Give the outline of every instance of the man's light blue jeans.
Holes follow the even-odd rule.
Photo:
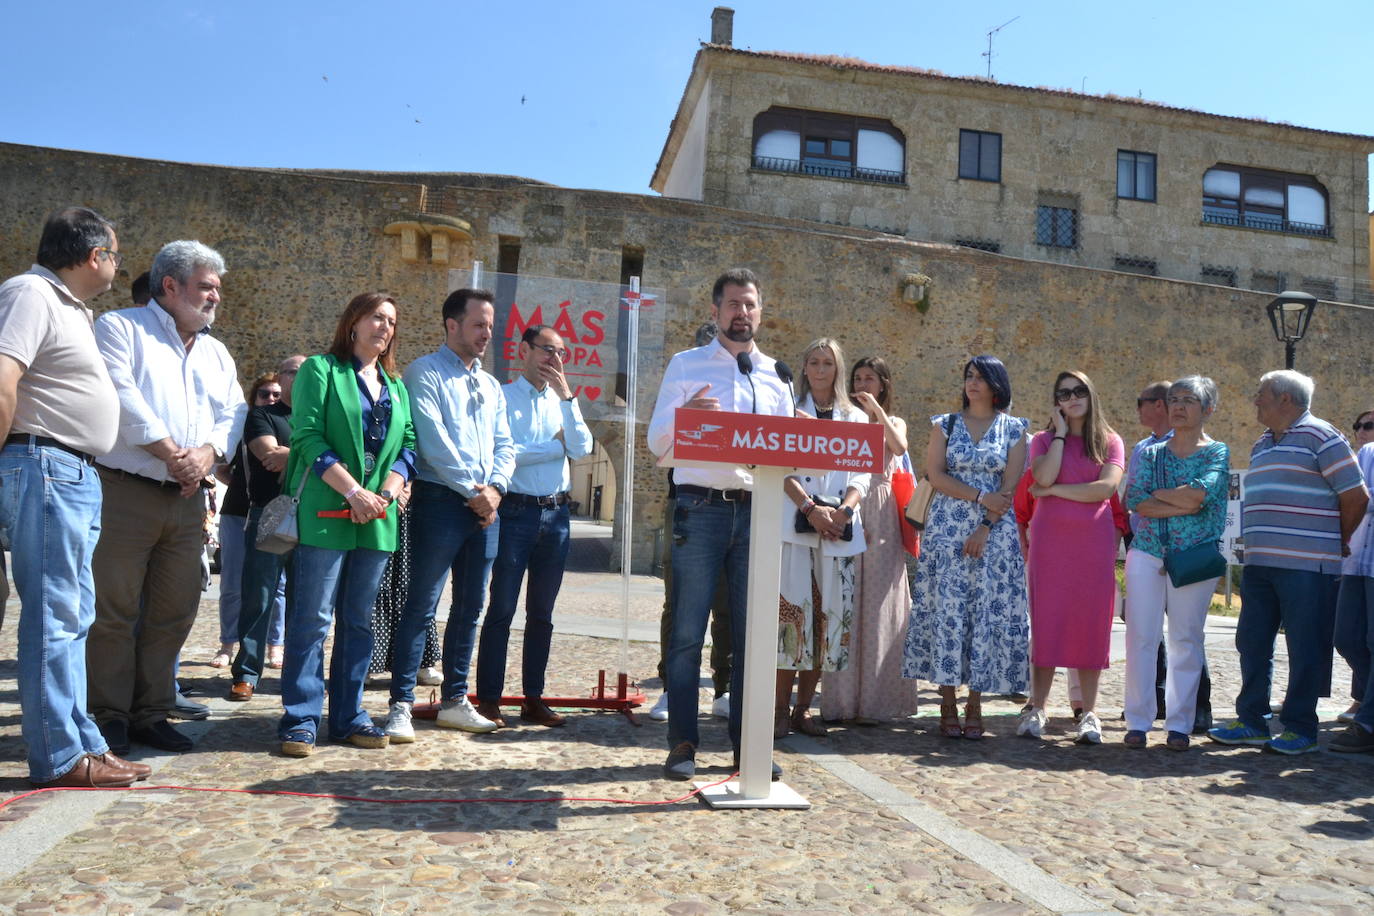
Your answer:
[[[86,640],[95,612],[91,559],[101,531],[102,488],[96,469],[62,449],[14,443],[0,449],[0,527],[7,530],[12,552],[12,574],[21,605],[18,639],[19,686],[22,715],[21,731],[27,745],[30,779],[44,783],[66,774],[88,753],[100,755],[109,748],[87,711]]]

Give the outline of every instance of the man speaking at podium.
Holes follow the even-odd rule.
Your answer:
[[[672,530],[673,618],[667,653],[665,687],[668,697],[668,743],[671,750],[663,768],[666,779],[687,780],[694,776],[699,733],[697,718],[700,662],[711,601],[720,574],[725,573],[730,603],[733,658],[730,693],[729,732],[738,766],[741,736],[752,476],[745,468],[722,465],[708,469],[681,467],[674,469],[677,499]],[[779,378],[776,361],[762,353],[753,342],[763,313],[758,278],[749,269],[735,268],[718,277],[712,291],[712,316],[720,331],[710,344],[674,354],[666,369],[648,431],[648,447],[661,458],[673,445],[675,409],[682,407],[792,417],[794,400],[788,383]]]

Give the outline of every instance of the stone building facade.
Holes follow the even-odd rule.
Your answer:
[[[357,292],[386,288],[400,302],[399,359],[404,364],[441,343],[440,304],[450,288],[449,270],[477,257],[494,266],[504,257],[522,274],[617,282],[629,262],[667,300],[641,331],[634,459],[635,517],[616,519],[616,535],[630,531],[637,571],[651,569],[663,522],[664,475],[646,449],[642,436],[668,356],[688,343],[709,312],[709,287],[722,268],[745,264],[760,273],[765,306],[760,346],[795,366],[806,343],[823,333],[842,340],[848,360],[875,353],[891,361],[896,377],[896,410],[920,430],[930,415],[958,405],[961,366],[971,353],[996,353],[1011,369],[1017,414],[1045,422],[1055,373],[1066,366],[1084,369],[1099,385],[1108,417],[1132,441],[1135,394],[1145,381],[1199,370],[1218,379],[1222,402],[1209,431],[1230,444],[1240,466],[1259,431],[1249,400],[1260,372],[1282,364],[1283,348],[1272,337],[1264,311],[1270,295],[1048,262],[660,197],[565,189],[515,179],[484,176],[314,173],[199,166],[0,143],[0,278],[27,269],[44,216],[63,204],[89,204],[117,221],[126,263],[114,290],[93,303],[100,310],[127,305],[130,282],[165,241],[196,237],[225,253],[224,303],[214,330],[234,355],[245,380],[291,351],[318,352],[325,347],[343,305]],[[1368,407],[1363,373],[1374,338],[1367,308],[1321,303],[1298,353],[1298,367],[1317,378],[1316,413],[1343,424]],[[623,424],[601,418],[592,428],[622,480]],[[923,308],[912,302],[910,278],[925,277]],[[434,227],[444,235],[446,263],[434,261]],[[411,251],[396,226],[419,225]]]
[[[1323,299],[1374,304],[1369,285],[1368,159],[1374,138],[1180,109],[1136,99],[1012,85],[831,56],[748,51],[732,47],[728,23],[716,22],[712,43],[701,47],[650,185],[664,195],[775,216],[871,229],[908,238],[960,244],[1018,257],[1264,291],[1303,288]]]

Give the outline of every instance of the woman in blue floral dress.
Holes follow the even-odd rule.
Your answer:
[[[936,491],[923,534],[905,650],[904,677],[935,682],[941,694],[940,733],[947,737],[982,738],[981,693],[1020,694],[1027,690],[1029,629],[1026,575],[1012,507],[1012,495],[1025,466],[1027,420],[1010,416],[1011,388],[1006,369],[997,358],[985,355],[972,358],[964,367],[963,411],[932,417],[932,433],[923,468]],[[959,721],[956,692],[961,684],[970,687],[963,725]]]

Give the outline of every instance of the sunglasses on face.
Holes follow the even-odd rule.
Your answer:
[[[1374,421],[1366,421],[1362,423],[1358,422],[1354,423],[1352,429],[1357,432],[1364,431],[1366,432],[1374,430]]]
[[[1089,389],[1082,384],[1072,388],[1060,388],[1055,391],[1054,395],[1056,403],[1063,403],[1073,399],[1085,399],[1089,397],[1090,393]]]

